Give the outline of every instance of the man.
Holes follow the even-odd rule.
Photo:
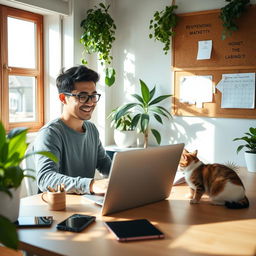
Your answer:
[[[101,174],[106,177],[109,173],[111,161],[101,144],[98,131],[94,124],[89,121],[96,105],[100,98],[100,94],[96,92],[96,84],[99,80],[99,76],[96,72],[81,65],[77,67],[73,67],[63,72],[58,76],[56,81],[60,100],[63,105],[63,112],[60,118],[54,120],[42,127],[33,145],[33,151],[51,151],[59,160],[58,164],[45,157],[38,155],[35,156],[35,162],[37,173],[37,183],[40,190],[43,191],[47,190],[48,186],[55,187],[59,184],[64,184],[67,192],[80,194],[91,193],[104,194],[108,183],[107,179],[97,180],[93,180],[97,168]]]

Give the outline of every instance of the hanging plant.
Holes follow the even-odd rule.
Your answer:
[[[222,40],[224,40],[228,37],[226,36],[231,36],[233,32],[238,30],[238,26],[236,22],[238,18],[242,15],[242,13],[246,11],[247,6],[250,4],[250,0],[224,0],[229,3],[225,6],[226,7],[221,8],[220,16],[219,16],[222,21],[222,24],[224,29],[222,33]]]
[[[175,34],[173,30],[177,23],[177,15],[173,12],[179,7],[173,3],[171,6],[167,6],[166,5],[165,10],[155,12],[153,17],[150,21],[150,24],[149,29],[153,31],[153,32],[149,34],[149,38],[156,38],[154,39],[161,42],[165,45],[164,46],[163,50],[165,54],[167,54],[170,48],[170,37],[175,35],[173,34]]]
[[[110,5],[106,6],[101,2],[97,8],[95,5],[94,9],[89,9],[87,12],[87,17],[81,22],[81,26],[83,30],[80,41],[84,45],[84,50],[83,55],[93,53],[97,53],[102,66],[105,66],[105,72],[106,74],[105,79],[105,83],[109,86],[113,85],[115,81],[115,71],[110,65],[113,58],[110,54],[111,48],[113,43],[115,39],[114,35],[115,35],[116,26],[113,20],[108,12]],[[87,60],[83,57],[82,62],[84,64],[88,64]]]

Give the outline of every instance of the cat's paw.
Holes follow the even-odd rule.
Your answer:
[[[190,202],[190,204],[198,204],[199,202],[199,201],[195,199],[191,199]]]

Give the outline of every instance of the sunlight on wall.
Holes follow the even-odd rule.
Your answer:
[[[104,80],[105,79],[104,68],[100,63],[100,61],[97,61],[97,66],[96,71],[98,72],[100,76],[100,80],[97,84],[96,89],[97,87],[97,92],[101,94],[101,96],[100,100],[97,104],[97,108],[93,115],[92,120],[92,122],[95,122],[98,129],[99,130],[100,138],[103,144],[105,144],[106,140],[106,130],[105,132],[106,122],[105,118],[106,116],[106,88],[107,90]]]
[[[45,53],[45,74],[44,78],[45,90],[45,121],[47,122],[56,118],[59,117],[62,111],[62,106],[58,98],[58,92],[56,86],[56,78],[59,74],[61,67],[62,60],[61,45],[61,18],[57,15],[46,15],[44,18],[44,27],[45,41],[44,45]]]
[[[215,152],[214,152],[216,140],[215,135],[216,129],[216,125],[213,119],[203,119],[199,117],[185,117],[187,118],[181,117],[174,117],[176,122],[172,122],[173,138],[170,142],[174,143],[181,142],[186,142],[185,148],[190,151],[198,150],[198,154],[200,159],[206,163],[215,162]]]
[[[130,53],[126,50],[124,50],[125,57],[124,62],[124,92],[125,96],[135,92],[133,81],[135,77],[135,55],[131,53]]]
[[[47,97],[50,103],[50,107],[49,120],[51,120],[60,116],[62,108],[60,101],[58,99],[58,92],[56,86],[56,77],[58,76],[60,67],[60,43],[56,43],[56,42],[60,42],[60,36],[59,32],[57,28],[51,27],[49,31],[49,45],[52,47],[48,47],[49,51],[50,60],[48,74],[48,79],[49,93],[48,97]]]

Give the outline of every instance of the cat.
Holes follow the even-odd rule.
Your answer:
[[[193,204],[198,203],[203,195],[203,194],[207,194],[211,200],[211,204],[218,205],[224,205],[228,208],[233,209],[249,208],[249,201],[245,194],[245,189],[243,184],[236,172],[229,167],[221,164],[205,164],[197,158],[197,150],[191,153],[184,148],[180,161],[179,165],[180,169],[184,172],[186,181],[190,188],[191,193],[190,198],[191,198],[190,203]]]

